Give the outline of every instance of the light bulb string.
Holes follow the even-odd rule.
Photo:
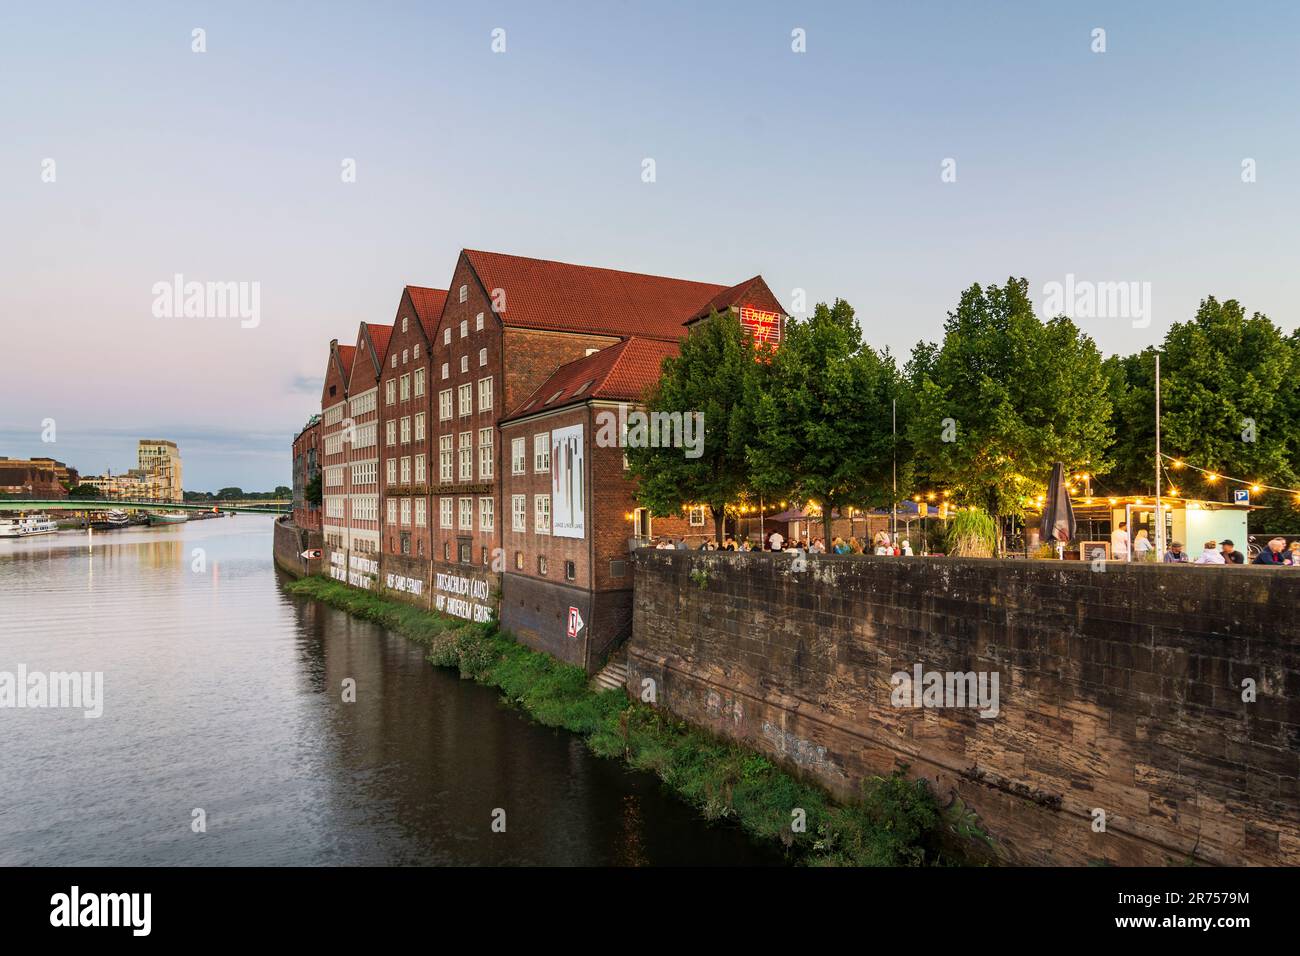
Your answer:
[[[1260,482],[1234,477],[1196,466],[1174,456],[1169,455],[1162,452],[1161,457],[1174,463],[1175,467],[1185,467],[1214,478],[1247,486],[1253,489],[1263,489],[1300,495],[1300,489],[1293,489],[1265,484]],[[1167,477],[1169,469],[1164,469]]]

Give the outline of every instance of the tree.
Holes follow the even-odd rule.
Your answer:
[[[243,499],[245,495],[244,491],[238,487],[227,487],[219,490],[215,495],[216,499],[223,500],[236,500]]]
[[[90,484],[79,484],[68,492],[68,497],[76,499],[98,499],[103,497],[102,490]]]
[[[688,416],[699,411],[703,417],[703,442],[698,457],[688,457],[686,448],[628,446],[629,476],[638,482],[636,498],[656,516],[676,515],[685,504],[707,504],[713,517],[716,539],[721,545],[726,504],[741,495],[747,487],[746,446],[752,430],[752,405],[764,364],[756,360],[755,344],[733,313],[712,313],[681,342],[679,355],[664,360],[662,377],[646,396],[645,413]]]
[[[292,488],[287,486],[276,486],[272,495],[274,499],[283,499],[292,497]]]
[[[1107,453],[1114,466],[1107,474],[1107,484],[1112,491],[1121,494],[1143,493],[1153,495],[1155,491],[1155,470],[1154,371],[1156,348],[1147,348],[1138,354],[1122,357],[1113,355],[1104,362],[1103,369],[1107,379],[1113,409],[1112,420],[1115,426],[1114,442]]]
[[[963,293],[956,310],[949,313],[942,345],[923,343],[914,350],[908,370],[912,392],[909,403],[909,436],[917,452],[917,467],[932,480],[949,485],[957,502],[977,504],[993,515],[1022,514],[1024,499],[1042,488],[1055,461],[1104,475],[1110,464],[1105,454],[1111,440],[1111,398],[1100,355],[1093,341],[1063,315],[1043,323],[1035,316],[1026,280],[1010,278],[1003,287],[973,285]]]
[[[322,473],[318,472],[306,483],[304,494],[305,500],[309,506],[316,508],[321,507],[323,495],[322,484]]]
[[[899,391],[899,376],[892,358],[865,346],[851,306],[838,298],[831,306],[821,302],[806,321],[789,323],[782,344],[773,357],[767,384],[755,406],[756,431],[748,458],[755,487],[772,497],[784,495],[821,504],[826,541],[831,539],[832,511],[852,505],[882,505],[891,502],[895,447],[892,428],[893,402]],[[900,466],[905,467],[910,455],[899,453]]]

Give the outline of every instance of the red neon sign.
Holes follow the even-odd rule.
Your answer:
[[[781,313],[765,311],[746,306],[742,306],[739,311],[740,320],[742,325],[751,335],[758,346],[771,345],[778,345],[781,337]]]

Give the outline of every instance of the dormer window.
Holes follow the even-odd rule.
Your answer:
[[[562,395],[564,389],[561,389],[554,393],[544,404],[548,405],[552,403]]]
[[[582,384],[574,393],[575,397],[582,394],[593,384],[594,380],[589,380]]]

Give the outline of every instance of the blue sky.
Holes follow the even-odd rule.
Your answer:
[[[868,341],[903,356],[921,338],[935,339],[963,287],[1025,275],[1034,293],[1063,278],[1151,283],[1151,325],[1114,318],[1079,320],[1105,353],[1134,351],[1160,339],[1170,322],[1188,319],[1202,296],[1234,297],[1289,329],[1297,325],[1300,135],[1298,124],[1300,6],[1282,3],[592,3],[454,4],[8,4],[0,12],[0,354],[0,455],[50,454],[90,472],[131,466],[136,437],[170,437],[180,442],[189,488],[266,488],[288,481],[288,439],[317,405],[329,338],[353,339],[358,320],[391,322],[403,283],[444,286],[462,246],[728,283],[762,272],[787,307],[796,288],[812,303],[840,295],[855,306]],[[260,283],[261,322],[154,317],[152,286],[179,273],[191,280]],[[58,442],[40,443],[42,419],[57,420]],[[191,52],[192,29],[206,30],[207,53]],[[792,29],[806,30],[807,52],[791,52]],[[1241,182],[1242,159],[1256,160],[1257,182]],[[492,29],[506,30],[506,53],[491,52]],[[356,183],[341,182],[343,159],[356,159]],[[944,159],[956,159],[957,182],[940,181]],[[1091,51],[1096,27],[1106,30],[1106,53]],[[645,157],[656,160],[656,182],[640,178]],[[55,159],[56,181],[42,182],[43,160]]]

